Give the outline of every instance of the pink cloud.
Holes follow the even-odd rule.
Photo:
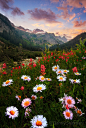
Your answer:
[[[12,14],[15,15],[24,15],[24,13],[17,7],[13,9]]]
[[[86,7],[85,10],[82,12],[86,13]]]
[[[50,0],[52,4],[53,3],[58,3],[60,1],[58,0]]]
[[[60,14],[62,15],[59,15],[59,17],[64,19],[65,21],[67,19],[72,20],[75,16],[76,14],[75,13],[71,14],[68,13],[68,9],[67,7],[57,7],[58,10],[62,10],[64,11]],[[68,8],[70,9],[72,10],[74,8],[71,9],[72,8]]]
[[[33,10],[28,10],[28,14],[30,14],[32,19],[35,20],[40,20],[38,21],[43,20],[49,23],[62,23],[55,20],[57,20],[57,15],[53,12],[51,11],[53,10],[48,9],[47,11],[45,10],[40,9],[36,8]]]
[[[86,21],[82,22],[82,20],[80,20],[80,22],[75,20],[73,21],[74,27],[82,27],[86,26]]]
[[[13,0],[0,0],[0,7],[3,9],[11,9],[10,4],[13,4]]]
[[[33,33],[37,34],[36,33],[40,32],[44,33],[44,31],[40,29],[35,29],[34,28]]]
[[[56,32],[57,35],[60,36],[59,32]]]
[[[67,1],[63,1],[62,6],[65,7],[66,6],[67,8],[68,5],[73,7],[74,9],[74,7],[77,8],[81,8],[86,7],[86,0],[65,0]]]

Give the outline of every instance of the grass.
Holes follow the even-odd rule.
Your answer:
[[[74,105],[82,111],[82,113],[86,113],[86,63],[86,59],[82,59],[82,56],[86,56],[86,49],[82,50],[83,51],[77,50],[63,53],[55,51],[52,53],[46,51],[46,55],[45,56],[44,54],[42,59],[36,63],[36,67],[33,67],[33,64],[32,64],[28,66],[22,66],[19,70],[19,67],[13,69],[11,66],[11,70],[8,70],[8,67],[3,70],[8,74],[0,74],[0,111],[1,119],[0,128],[29,128],[33,125],[30,122],[33,117],[37,115],[44,115],[42,116],[46,118],[48,124],[47,128],[56,128],[58,127],[63,128],[64,126],[67,128],[71,127],[72,128],[85,128],[86,124],[85,123],[85,118],[86,118],[85,114],[80,115],[76,113],[76,111],[72,108],[68,109],[72,111],[73,115],[73,116],[72,120],[68,119],[65,119],[63,112],[67,109],[61,107],[63,106],[61,102],[58,98],[60,98],[64,97],[64,93],[68,95],[66,96],[71,96],[75,101]],[[70,71],[66,74],[64,73],[66,77],[66,81],[62,81],[62,82],[57,79],[57,75],[55,71],[52,70],[52,67],[56,65],[56,66],[59,65],[59,69],[65,69]],[[15,117],[15,119],[9,118],[9,116],[5,116],[6,108],[12,106],[13,106],[18,109],[19,113],[18,117]],[[30,106],[28,107],[32,110],[31,111],[27,117],[26,119],[25,115],[25,111],[24,106],[23,108],[21,104],[24,98],[30,98],[32,102]],[[45,68],[45,73],[47,73],[43,76],[46,78],[51,78],[52,80],[53,81],[48,81],[46,80],[42,82],[42,81],[38,79],[37,80],[35,79],[41,75],[41,65],[44,65],[46,69]],[[37,85],[38,85],[41,84],[46,85],[46,89],[41,92],[33,92],[33,88]],[[13,84],[4,87],[2,86],[3,82],[7,82],[5,81],[10,79],[14,80],[13,81]],[[26,75],[31,77],[31,79],[29,82],[22,79],[21,80],[22,75]],[[70,79],[80,79],[80,84],[76,83],[72,84],[69,80]],[[78,72],[82,74],[78,76],[74,74],[73,70],[71,70],[75,67],[77,67]],[[38,99],[32,100],[31,96],[33,95],[36,95]],[[21,96],[20,101],[16,98],[14,97],[17,95]],[[83,101],[79,103],[78,103],[76,97],[77,97]],[[24,90],[19,89],[23,86]],[[44,97],[41,100],[40,96]]]

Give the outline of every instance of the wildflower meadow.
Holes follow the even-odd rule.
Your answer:
[[[2,67],[3,71],[0,75],[0,118],[0,128],[45,128],[43,127],[52,128],[64,128],[62,127],[71,128],[85,128],[86,126],[86,117],[85,112],[86,114],[86,49],[84,46],[82,50],[80,46],[76,50],[64,51],[56,51],[56,50],[52,52],[45,50],[46,54],[42,54],[42,59],[38,60],[38,62],[36,63],[32,62],[28,65],[22,64],[22,66],[16,67],[11,67],[11,69],[8,73],[6,63],[4,63]]]

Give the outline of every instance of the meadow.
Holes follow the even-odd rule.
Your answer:
[[[71,128],[85,128],[86,126],[86,121],[85,123],[86,114],[85,116],[86,110],[86,47],[83,47],[83,49],[80,45],[76,50],[72,50],[68,52],[66,51],[60,52],[62,51],[55,51],[51,52],[46,50],[44,55],[43,53],[42,55],[42,59],[38,60],[38,62],[36,63],[32,63],[32,58],[30,61],[31,62],[29,65],[25,66],[25,64],[22,64],[22,66],[15,67],[11,67],[9,71],[5,62],[2,67],[3,71],[0,75],[0,121],[0,128],[45,128],[43,127],[52,128],[64,128],[62,127]]]

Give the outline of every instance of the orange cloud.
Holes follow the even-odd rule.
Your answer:
[[[68,21],[73,19],[76,15],[75,13],[71,14],[68,13],[68,8],[66,7],[57,7],[58,10],[63,10],[63,12],[61,13],[62,14],[57,16],[64,19],[64,20],[69,19]],[[71,9],[70,7],[69,9]]]
[[[74,24],[74,27],[82,27],[86,26],[86,21],[82,22],[82,20],[80,20],[80,22],[76,20],[75,19],[72,23]]]

